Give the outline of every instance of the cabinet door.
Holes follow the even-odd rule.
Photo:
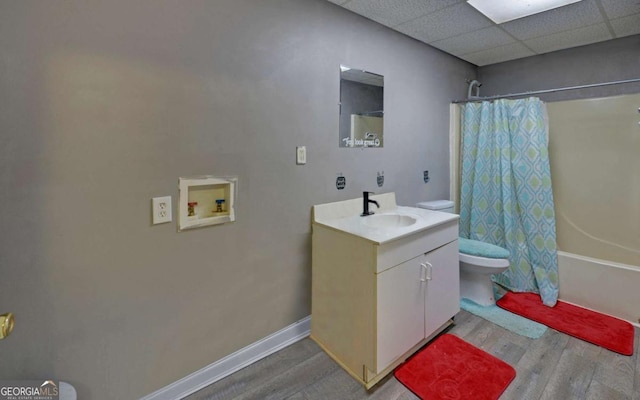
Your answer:
[[[421,263],[424,256],[420,256],[377,274],[377,341],[376,358],[377,372],[381,371],[424,338],[424,303],[425,295]]]
[[[459,265],[458,242],[456,239],[455,241],[426,254],[424,263],[427,267],[426,298],[425,303],[425,336],[429,336],[445,323],[449,319],[459,312]]]

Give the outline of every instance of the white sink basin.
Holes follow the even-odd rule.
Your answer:
[[[374,228],[396,228],[407,227],[412,225],[416,223],[417,219],[407,215],[397,214],[374,214],[366,217],[362,217],[363,224],[369,227]]]

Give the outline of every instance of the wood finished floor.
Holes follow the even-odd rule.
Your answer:
[[[550,328],[540,339],[530,339],[511,332],[465,311],[461,311],[456,317],[454,326],[447,331],[513,365],[517,372],[516,378],[501,396],[500,400],[565,400],[574,399],[597,400],[640,400],[640,359],[639,355],[640,329],[635,328],[634,356],[623,356],[556,331]],[[381,400],[404,400],[419,399],[390,375],[368,392],[344,371],[310,339],[307,338],[187,397],[186,400],[237,400],[241,399],[334,400],[362,399]]]

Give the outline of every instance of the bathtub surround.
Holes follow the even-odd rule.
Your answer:
[[[638,325],[640,321],[640,256],[640,174],[640,156],[638,144],[640,114],[637,110],[640,105],[640,88],[638,93],[607,97],[552,102],[547,104],[550,121],[550,159],[557,219],[560,298],[566,301],[624,319]],[[595,168],[594,159],[598,160]]]
[[[462,164],[460,198],[460,236],[509,249],[511,265],[507,271],[492,276],[496,282],[512,290],[520,292],[532,291],[541,294],[545,305],[554,306],[558,295],[558,271],[556,247],[555,217],[548,151],[548,133],[545,118],[544,104],[537,98],[518,100],[497,100],[493,102],[468,103],[463,106],[461,158]]]
[[[0,307],[15,314],[15,332],[1,344],[0,376],[6,379],[54,376],[73,385],[82,400],[134,399],[150,394],[310,315],[311,278],[310,209],[313,204],[359,197],[363,190],[376,190],[376,171],[385,171],[384,190],[397,192],[401,205],[448,196],[448,101],[466,95],[465,78],[475,77],[475,67],[323,0],[198,0],[20,1],[0,0],[0,221],[4,232],[0,241]],[[385,141],[383,149],[338,149],[339,64],[365,67],[385,75]],[[237,218],[235,222],[177,233],[178,177],[205,175],[238,176]],[[150,198],[172,195],[174,222],[151,227]],[[307,147],[307,164],[295,165],[296,145]],[[337,172],[348,178],[344,190],[336,190]],[[430,170],[430,184],[423,183],[423,170]]]
[[[550,160],[557,220],[558,248],[566,252],[610,262],[635,266],[640,274],[640,173],[640,123],[640,92],[636,94],[547,103],[550,126]]]

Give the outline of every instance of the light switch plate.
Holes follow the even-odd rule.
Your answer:
[[[296,162],[299,166],[300,165],[306,164],[306,146],[297,146],[296,149]]]
[[[164,197],[160,197],[152,198],[152,222],[155,226],[155,224],[167,223],[172,221],[172,211],[171,196],[166,196]]]

